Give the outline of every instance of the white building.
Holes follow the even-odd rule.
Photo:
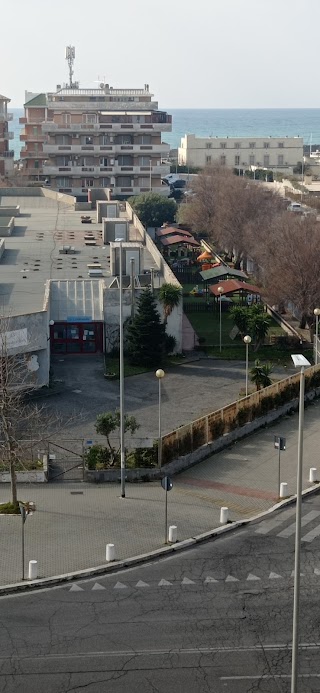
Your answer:
[[[303,138],[299,137],[217,137],[196,137],[193,133],[181,138],[181,145],[178,150],[178,157],[179,165],[202,168],[211,164],[218,164],[241,170],[248,169],[252,166],[270,169],[289,170],[296,166],[297,162],[303,160]]]

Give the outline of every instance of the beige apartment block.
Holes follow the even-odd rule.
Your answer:
[[[25,116],[19,120],[25,126],[20,138],[25,144],[21,152],[23,165],[22,173],[29,182],[45,181],[52,189],[80,197],[97,188],[111,188],[114,197],[121,198],[149,191],[164,193],[169,189],[160,181],[169,171],[169,167],[164,161],[168,156],[170,146],[162,141],[162,133],[172,130],[172,117],[165,112],[160,111],[147,84],[141,89],[114,89],[107,84],[101,84],[99,88],[83,89],[73,86],[57,87],[56,92],[44,94],[26,94]]]
[[[12,140],[14,136],[13,132],[10,132],[8,128],[8,124],[13,118],[13,114],[8,112],[7,110],[10,99],[0,94],[0,180],[8,177],[13,174],[14,166],[14,153],[13,149],[10,149],[10,140]]]
[[[298,162],[303,160],[303,138],[299,137],[221,137],[196,137],[193,133],[181,138],[181,144],[178,150],[178,159],[180,165],[203,167],[213,164],[218,164],[241,170],[250,169],[251,166],[282,171],[286,169],[290,171]]]

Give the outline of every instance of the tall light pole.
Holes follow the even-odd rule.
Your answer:
[[[149,164],[149,189],[151,193],[152,191],[152,160],[150,157]]]
[[[221,310],[221,305],[222,293],[224,290],[222,286],[218,286],[217,290],[219,293],[219,350],[221,354],[222,348],[222,329]]]
[[[320,308],[315,308],[314,311],[313,310],[316,320],[315,340],[316,355],[315,353],[315,363],[317,366],[318,362],[318,327],[320,311]]]
[[[296,509],[295,557],[294,576],[294,593],[293,616],[292,647],[292,663],[291,686],[291,693],[298,693],[298,656],[299,634],[299,617],[300,595],[300,570],[301,548],[301,520],[302,498],[302,481],[303,459],[303,438],[304,412],[305,368],[311,365],[307,359],[301,354],[291,356],[295,367],[300,368],[300,384],[299,407],[298,442],[297,486]]]
[[[121,468],[120,472],[121,482],[121,498],[125,498],[125,451],[124,428],[124,343],[123,320],[123,254],[122,239],[117,239],[119,242],[119,294],[120,292],[119,301],[119,319],[120,323],[119,328],[119,359],[120,381],[120,464]]]
[[[159,387],[158,392],[158,467],[161,468],[162,458],[162,432],[161,409],[161,382],[165,374],[164,369],[158,369],[156,372],[156,376],[158,379],[158,383]]]
[[[246,335],[243,340],[246,346],[246,396],[248,396],[248,373],[249,355],[249,344],[251,343],[252,339],[250,335]]]

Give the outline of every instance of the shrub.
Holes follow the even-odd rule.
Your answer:
[[[240,427],[242,426],[250,420],[250,416],[251,412],[250,408],[242,408],[238,411],[237,415],[236,420],[237,418],[237,423]]]
[[[192,444],[193,450],[194,450],[200,447],[206,443],[206,437],[205,428],[204,424],[197,424],[192,427]]]
[[[156,442],[152,448],[137,448],[129,452],[126,457],[126,463],[128,468],[152,468],[157,466],[157,456],[158,446]]]
[[[101,445],[93,445],[85,454],[85,463],[89,470],[101,469],[105,469],[109,467],[111,462],[111,454],[109,450],[105,446]]]
[[[176,347],[177,341],[175,337],[173,335],[165,334],[165,340],[164,345],[166,354],[169,355],[173,353]]]
[[[183,456],[187,454],[192,452],[192,441],[191,432],[189,431],[182,437],[184,438],[179,439],[179,455]]]
[[[20,514],[20,510],[18,501],[17,503],[8,502],[0,505],[0,514]]]

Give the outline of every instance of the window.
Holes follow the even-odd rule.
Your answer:
[[[241,143],[237,142],[236,142],[234,146],[235,146],[235,149],[240,149],[241,147]]]
[[[99,181],[99,186],[103,188],[108,188],[110,185],[110,178],[100,178]]]
[[[225,142],[220,142],[220,148],[225,149],[227,145],[226,144]]]
[[[93,137],[89,136],[87,136],[85,137],[85,141],[84,143],[88,145],[92,145],[93,143]]]
[[[141,156],[143,157],[139,157],[139,166],[149,167],[150,165],[150,157],[145,157]]]
[[[88,123],[93,124],[97,122],[97,115],[95,114],[85,114],[83,117],[83,121],[84,123]]]
[[[270,164],[270,156],[268,155],[264,155],[263,159],[264,167],[268,167]]]
[[[225,165],[226,163],[226,157],[225,155],[221,155],[220,158],[220,163],[221,165]]]
[[[132,185],[131,185],[133,181],[132,180],[130,177],[123,176],[119,176],[117,179],[117,186],[122,187],[132,187]]]
[[[284,143],[283,142],[279,142],[278,145],[279,148],[284,148]]]
[[[250,149],[254,149],[256,144],[255,142],[249,142],[249,147]]]
[[[270,143],[268,142],[264,142],[263,146],[265,149],[269,149]]]
[[[82,182],[82,187],[86,188],[90,188],[94,187],[94,183],[93,179],[84,179]]]
[[[206,163],[207,165],[211,164],[212,159],[211,155],[207,155],[206,158]]]
[[[104,167],[108,167],[109,166],[109,162],[108,158],[105,157],[100,159],[100,166]]]
[[[249,165],[254,165],[255,163],[255,157],[254,155],[250,155],[249,158]]]
[[[150,145],[152,143],[150,135],[143,135],[141,138],[141,144],[148,145]]]
[[[67,135],[57,135],[56,138],[55,143],[58,145],[67,145],[72,142],[71,141],[70,137]]]
[[[238,166],[240,165],[240,157],[241,156],[237,155],[235,157],[235,165]]]
[[[66,177],[61,177],[63,178],[58,178],[56,179],[57,183],[57,187],[60,188],[68,188],[70,183],[68,178]]]
[[[278,165],[281,166],[284,164],[284,156],[282,155],[278,155]]]
[[[133,157],[129,155],[122,155],[124,156],[119,155],[118,158],[118,165],[121,166],[133,166]]]
[[[212,147],[212,143],[208,142],[206,144],[206,148],[209,149],[213,148]]]

